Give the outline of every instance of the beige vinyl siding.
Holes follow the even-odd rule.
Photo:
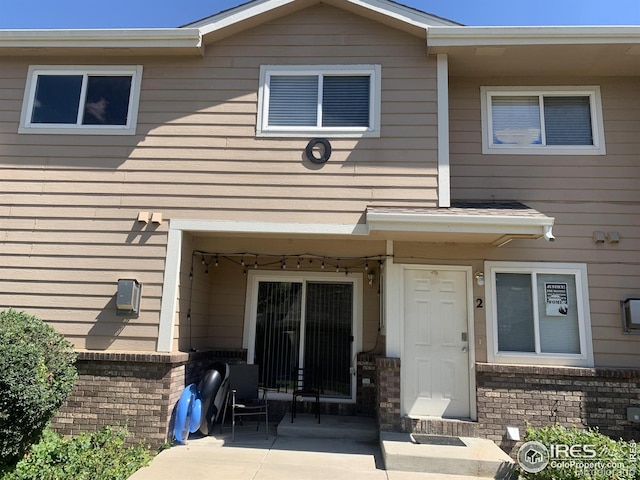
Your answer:
[[[640,358],[637,354],[640,343],[640,335],[622,335],[619,300],[640,296],[640,163],[638,155],[638,136],[640,124],[640,79],[634,77],[624,78],[596,77],[592,78],[510,78],[452,79],[450,83],[451,151],[452,199],[519,200],[556,219],[553,231],[557,239],[553,244],[542,241],[516,241],[486,254],[485,259],[499,260],[562,262],[583,262],[588,265],[590,302],[595,360],[597,366],[640,366]],[[481,155],[480,85],[578,85],[601,85],[607,156],[499,155]],[[621,239],[619,244],[595,245],[592,240],[593,231],[619,232]]]
[[[305,253],[326,256],[333,258],[342,257],[342,266],[360,265],[349,272],[363,275],[363,352],[383,347],[384,343],[378,336],[380,313],[379,283],[380,273],[375,259],[370,260],[370,269],[365,273],[361,257],[384,255],[386,242],[378,241],[293,240],[210,237],[199,237],[195,244],[197,250],[210,253],[220,253],[219,266],[215,267],[213,261],[209,267],[209,275],[205,275],[205,267],[201,264],[201,255],[196,255],[194,263],[194,287],[199,284],[199,288],[211,288],[208,297],[210,303],[209,316],[209,337],[195,340],[197,348],[242,348],[246,301],[246,276],[240,262],[243,257],[247,270],[254,271],[255,256],[250,255],[227,258],[221,254],[228,253],[258,252],[264,255],[258,257],[259,271],[269,271],[280,270],[280,255],[289,256],[287,271],[335,272],[334,267],[321,268],[321,259],[303,258],[301,270],[296,269],[297,260],[290,255]],[[369,272],[375,275],[374,285],[370,286],[366,277]],[[213,257],[206,255],[206,261]],[[185,340],[183,336],[181,347]]]
[[[0,59],[0,221],[0,307],[15,307],[38,315],[55,325],[79,348],[154,351],[156,347],[169,220],[184,219],[326,223],[359,223],[367,204],[433,206],[437,203],[436,61],[427,57],[425,40],[322,4],[268,23],[207,46],[205,58],[121,57],[13,57]],[[380,64],[382,68],[381,138],[331,139],[334,154],[326,165],[316,167],[303,157],[307,139],[255,138],[260,64]],[[103,64],[144,65],[136,136],[53,135],[21,135],[17,133],[28,66],[36,64],[98,65]],[[220,319],[220,330],[212,331],[207,318],[209,288],[189,290],[183,269],[180,280],[182,288],[175,334],[185,349],[186,329],[185,293],[192,293],[197,305],[192,312],[192,335],[196,346],[218,342],[211,338],[237,338],[238,327]],[[135,320],[115,316],[115,297],[118,278],[135,278],[143,283],[141,315]],[[136,222],[138,211],[162,212],[166,221],[161,226]]]

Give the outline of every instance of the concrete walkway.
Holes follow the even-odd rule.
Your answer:
[[[129,480],[207,479],[212,480],[404,480],[477,480],[477,478],[453,475],[437,475],[417,472],[385,471],[378,442],[361,442],[345,439],[300,438],[276,436],[275,425],[269,439],[265,439],[264,431],[255,433],[254,426],[236,435],[236,442],[230,442],[230,432],[208,437],[196,438],[191,437],[186,445],[178,445],[162,452],[146,467],[135,473]]]

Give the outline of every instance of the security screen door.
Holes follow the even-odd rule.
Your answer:
[[[322,384],[324,398],[352,399],[351,365],[353,342],[354,286],[352,282],[312,281],[302,279],[298,281],[259,281],[255,311],[255,339],[254,362],[260,365],[260,378],[262,386],[274,389],[282,393],[290,393],[295,386],[296,368],[303,367],[318,374]]]

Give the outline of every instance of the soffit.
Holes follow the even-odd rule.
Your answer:
[[[448,54],[450,76],[533,76],[544,75],[567,76],[640,75],[640,26],[620,26],[614,27],[594,26],[590,27],[433,27],[429,29],[427,42],[430,54]]]

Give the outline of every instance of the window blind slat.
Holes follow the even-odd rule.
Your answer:
[[[542,143],[541,134],[540,113],[539,100],[537,96],[493,96],[492,103],[493,143],[498,145],[502,144],[509,145],[538,145]]]
[[[550,96],[544,98],[544,108],[545,128],[547,145],[593,145],[591,117],[590,110],[590,100],[588,96]]]
[[[317,126],[318,80],[318,76],[300,75],[270,76],[270,89],[268,123],[273,126]]]
[[[323,115],[322,126],[330,127],[335,126],[350,126],[369,127],[370,76],[325,76],[323,80],[323,101],[322,105]]]

